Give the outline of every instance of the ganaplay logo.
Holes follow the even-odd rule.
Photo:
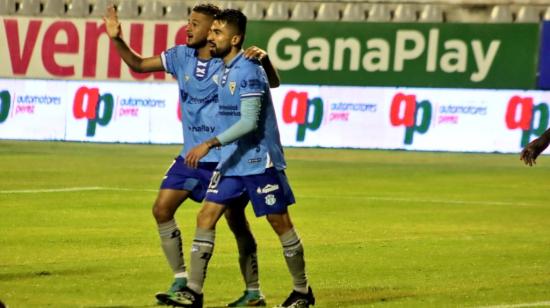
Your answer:
[[[547,129],[549,121],[549,107],[547,103],[534,104],[534,101],[532,97],[527,97],[513,96],[508,103],[505,119],[507,127],[512,130],[517,129],[522,129],[522,134],[520,144],[521,147],[525,147],[529,142],[532,136],[538,137]]]
[[[10,92],[5,90],[0,92],[0,124],[6,121],[10,111],[11,101],[11,97]]]
[[[318,97],[311,99],[308,98],[308,92],[303,92],[289,91],[286,95],[283,104],[282,120],[289,125],[294,123],[298,124],[296,141],[304,142],[307,130],[315,131],[320,127],[323,119],[323,103],[322,99]]]
[[[109,93],[101,94],[98,88],[80,87],[75,94],[73,106],[73,114],[76,119],[87,119],[88,123],[87,122],[86,136],[91,137],[95,136],[96,129],[97,125],[103,126],[107,126],[111,120],[113,114],[114,104],[113,95]]]
[[[418,103],[415,95],[408,95],[401,93],[397,93],[392,100],[390,112],[390,121],[393,126],[405,126],[405,133],[404,144],[409,145],[413,143],[413,138],[415,133],[425,134],[429,130],[432,116],[432,106],[430,102],[426,100],[419,102]]]

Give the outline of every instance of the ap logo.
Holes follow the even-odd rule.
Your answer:
[[[305,135],[307,130],[315,131],[320,127],[323,117],[323,101],[319,98],[308,99],[308,92],[303,92],[289,91],[285,97],[283,104],[283,108],[282,117],[284,122],[289,124],[294,123],[298,123],[297,135],[296,140],[302,142],[305,140]]]
[[[393,126],[405,126],[405,133],[404,144],[409,145],[413,143],[414,132],[422,134],[426,133],[430,127],[432,111],[432,106],[430,102],[426,100],[418,103],[415,95],[406,95],[402,93],[397,93],[392,100],[390,112],[390,121]]]
[[[100,95],[98,88],[92,88],[82,87],[77,90],[74,99],[73,110],[73,114],[76,119],[87,119],[88,121],[86,133],[86,136],[91,137],[95,136],[96,128],[98,124],[102,126],[107,126],[112,117],[114,104],[113,96],[109,93]]]
[[[547,104],[543,103],[534,105],[532,97],[527,97],[513,96],[508,103],[505,120],[506,124],[509,129],[522,129],[522,134],[520,144],[521,147],[525,147],[529,142],[532,135],[538,137],[545,131],[548,126],[549,120],[549,108]]]
[[[5,122],[9,114],[11,102],[11,96],[9,92],[7,91],[1,91],[0,94],[0,123],[1,123]]]

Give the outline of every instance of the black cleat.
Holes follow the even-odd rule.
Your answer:
[[[186,287],[182,290],[177,292],[172,296],[168,297],[166,300],[166,304],[176,307],[199,308],[203,308],[203,294],[199,294]]]
[[[294,290],[293,290],[289,296],[279,307],[298,308],[307,308],[311,305],[314,306],[315,304],[315,300],[311,287],[308,288],[308,293],[306,294],[301,293]]]

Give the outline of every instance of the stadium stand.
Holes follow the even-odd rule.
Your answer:
[[[171,20],[187,20],[189,14],[189,10],[187,5],[185,2],[176,0],[172,0],[172,1],[167,2],[165,18]]]
[[[316,20],[325,21],[339,21],[341,18],[340,4],[332,2],[327,2],[321,4],[318,11]]]
[[[51,17],[56,17],[63,16],[65,13],[65,4],[64,0],[49,0],[44,3],[44,8],[42,12],[43,17],[44,16]]]
[[[98,18],[102,17],[105,13],[106,9],[108,6],[112,1],[108,0],[95,0],[95,3],[93,3],[92,10],[92,11],[89,17]]]
[[[509,6],[503,5],[498,5],[494,6],[491,12],[490,18],[490,22],[495,23],[508,23],[513,21],[513,17],[512,12]]]
[[[541,20],[540,12],[534,7],[532,6],[521,6],[517,14],[516,22],[523,23],[537,22]]]
[[[315,19],[315,10],[314,3],[304,2],[298,2],[291,13],[291,18],[289,19],[296,21],[310,21]]]
[[[417,17],[417,13],[413,5],[409,4],[399,4],[395,10],[393,18],[394,23],[395,22],[412,22],[416,21]]]
[[[248,1],[250,2],[246,2],[246,3],[242,9],[242,12],[251,20],[262,20],[264,17],[264,9],[261,3],[257,1]]]
[[[330,21],[373,22],[440,22],[507,23],[511,22],[526,23],[550,20],[550,0],[356,0],[330,1],[314,0],[302,0],[298,2],[290,0],[277,0],[273,1],[261,0],[246,1],[238,0],[209,0],[223,7],[242,10],[252,20]],[[186,20],[191,7],[198,3],[208,1],[196,0],[0,0],[0,15],[38,16],[55,17],[100,18],[105,12],[107,5],[113,3],[118,7],[120,18],[129,19],[137,18],[152,19]]]
[[[291,8],[289,3],[285,2],[271,2],[266,12],[265,20],[288,20],[290,15]]]
[[[66,15],[70,17],[86,17],[89,13],[89,5],[87,0],[72,0],[68,5]]]
[[[420,14],[419,21],[422,22],[443,22],[444,20],[444,16],[443,12],[439,6],[440,5],[432,4],[425,4]]]
[[[143,5],[141,7],[140,18],[151,19],[158,19],[162,18],[163,14],[163,6],[161,2],[159,1],[154,0],[150,1],[144,1]]]
[[[379,3],[375,3],[370,9],[368,13],[368,17],[367,21],[372,22],[389,22],[391,19],[391,12],[387,4]]]
[[[40,14],[40,0],[21,0],[19,3],[19,7],[17,11],[18,16],[19,15],[28,16],[36,16]]]
[[[366,17],[366,13],[365,6],[359,3],[347,3],[343,11],[342,17],[342,21],[353,21],[357,22],[360,21],[364,21]]]
[[[15,13],[16,9],[16,4],[15,0],[0,0],[0,15],[11,15]]]
[[[119,3],[117,7],[118,14],[119,18],[124,19],[133,19],[138,17],[139,13],[139,8],[137,4],[136,0],[119,0]]]

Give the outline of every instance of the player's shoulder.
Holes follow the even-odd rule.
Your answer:
[[[185,45],[176,45],[166,51],[175,53],[179,56],[190,57],[194,57],[196,53],[195,49],[191,48],[184,44]]]

